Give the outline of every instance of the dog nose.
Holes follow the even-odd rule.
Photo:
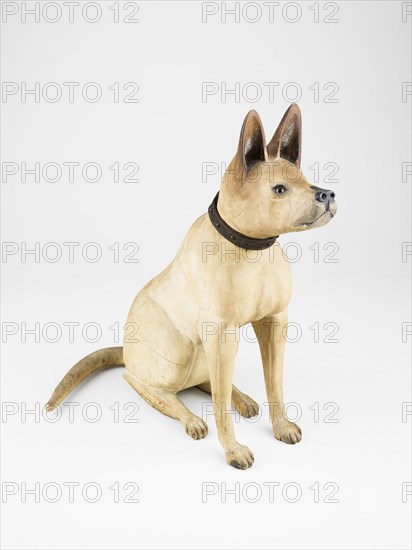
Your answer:
[[[320,189],[320,190],[316,192],[315,197],[316,200],[320,202],[328,204],[332,199],[333,201],[335,197],[335,193],[333,191],[329,190]]]

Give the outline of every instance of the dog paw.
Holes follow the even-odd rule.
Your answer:
[[[302,432],[300,428],[295,424],[288,421],[284,421],[280,423],[273,426],[273,430],[275,438],[288,444],[295,444],[301,441],[302,437]]]
[[[246,469],[252,466],[254,459],[253,454],[248,447],[236,443],[236,447],[232,448],[226,452],[226,457],[227,463],[235,468],[240,469]]]
[[[196,440],[204,438],[208,433],[208,427],[206,423],[199,417],[194,415],[188,419],[184,424],[185,429],[187,434]]]
[[[259,407],[257,403],[251,398],[243,393],[241,400],[235,402],[235,407],[238,412],[242,416],[246,418],[251,418],[255,416],[259,413]]]

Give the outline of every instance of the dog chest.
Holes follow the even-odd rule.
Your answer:
[[[291,274],[290,265],[284,257],[280,246],[274,246],[268,249],[260,251],[244,250],[224,242],[216,243],[225,249],[224,256],[215,254],[208,257],[207,261],[197,266],[197,276],[198,288],[202,288],[202,294],[208,301],[204,306],[215,311],[221,317],[242,324],[256,320],[279,313],[287,307],[291,293]]]

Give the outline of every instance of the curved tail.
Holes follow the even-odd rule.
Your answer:
[[[51,397],[45,406],[46,411],[51,411],[56,408],[75,387],[84,379],[92,373],[100,369],[111,366],[124,366],[123,353],[123,347],[112,347],[110,348],[103,348],[88,355],[82,359],[70,369],[55,389]]]

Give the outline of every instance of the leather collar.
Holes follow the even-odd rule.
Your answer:
[[[218,192],[208,210],[210,220],[215,229],[228,241],[244,249],[253,250],[262,250],[268,248],[274,244],[278,236],[263,238],[257,238],[249,237],[237,231],[229,226],[221,217],[218,211],[217,207],[219,192]]]

